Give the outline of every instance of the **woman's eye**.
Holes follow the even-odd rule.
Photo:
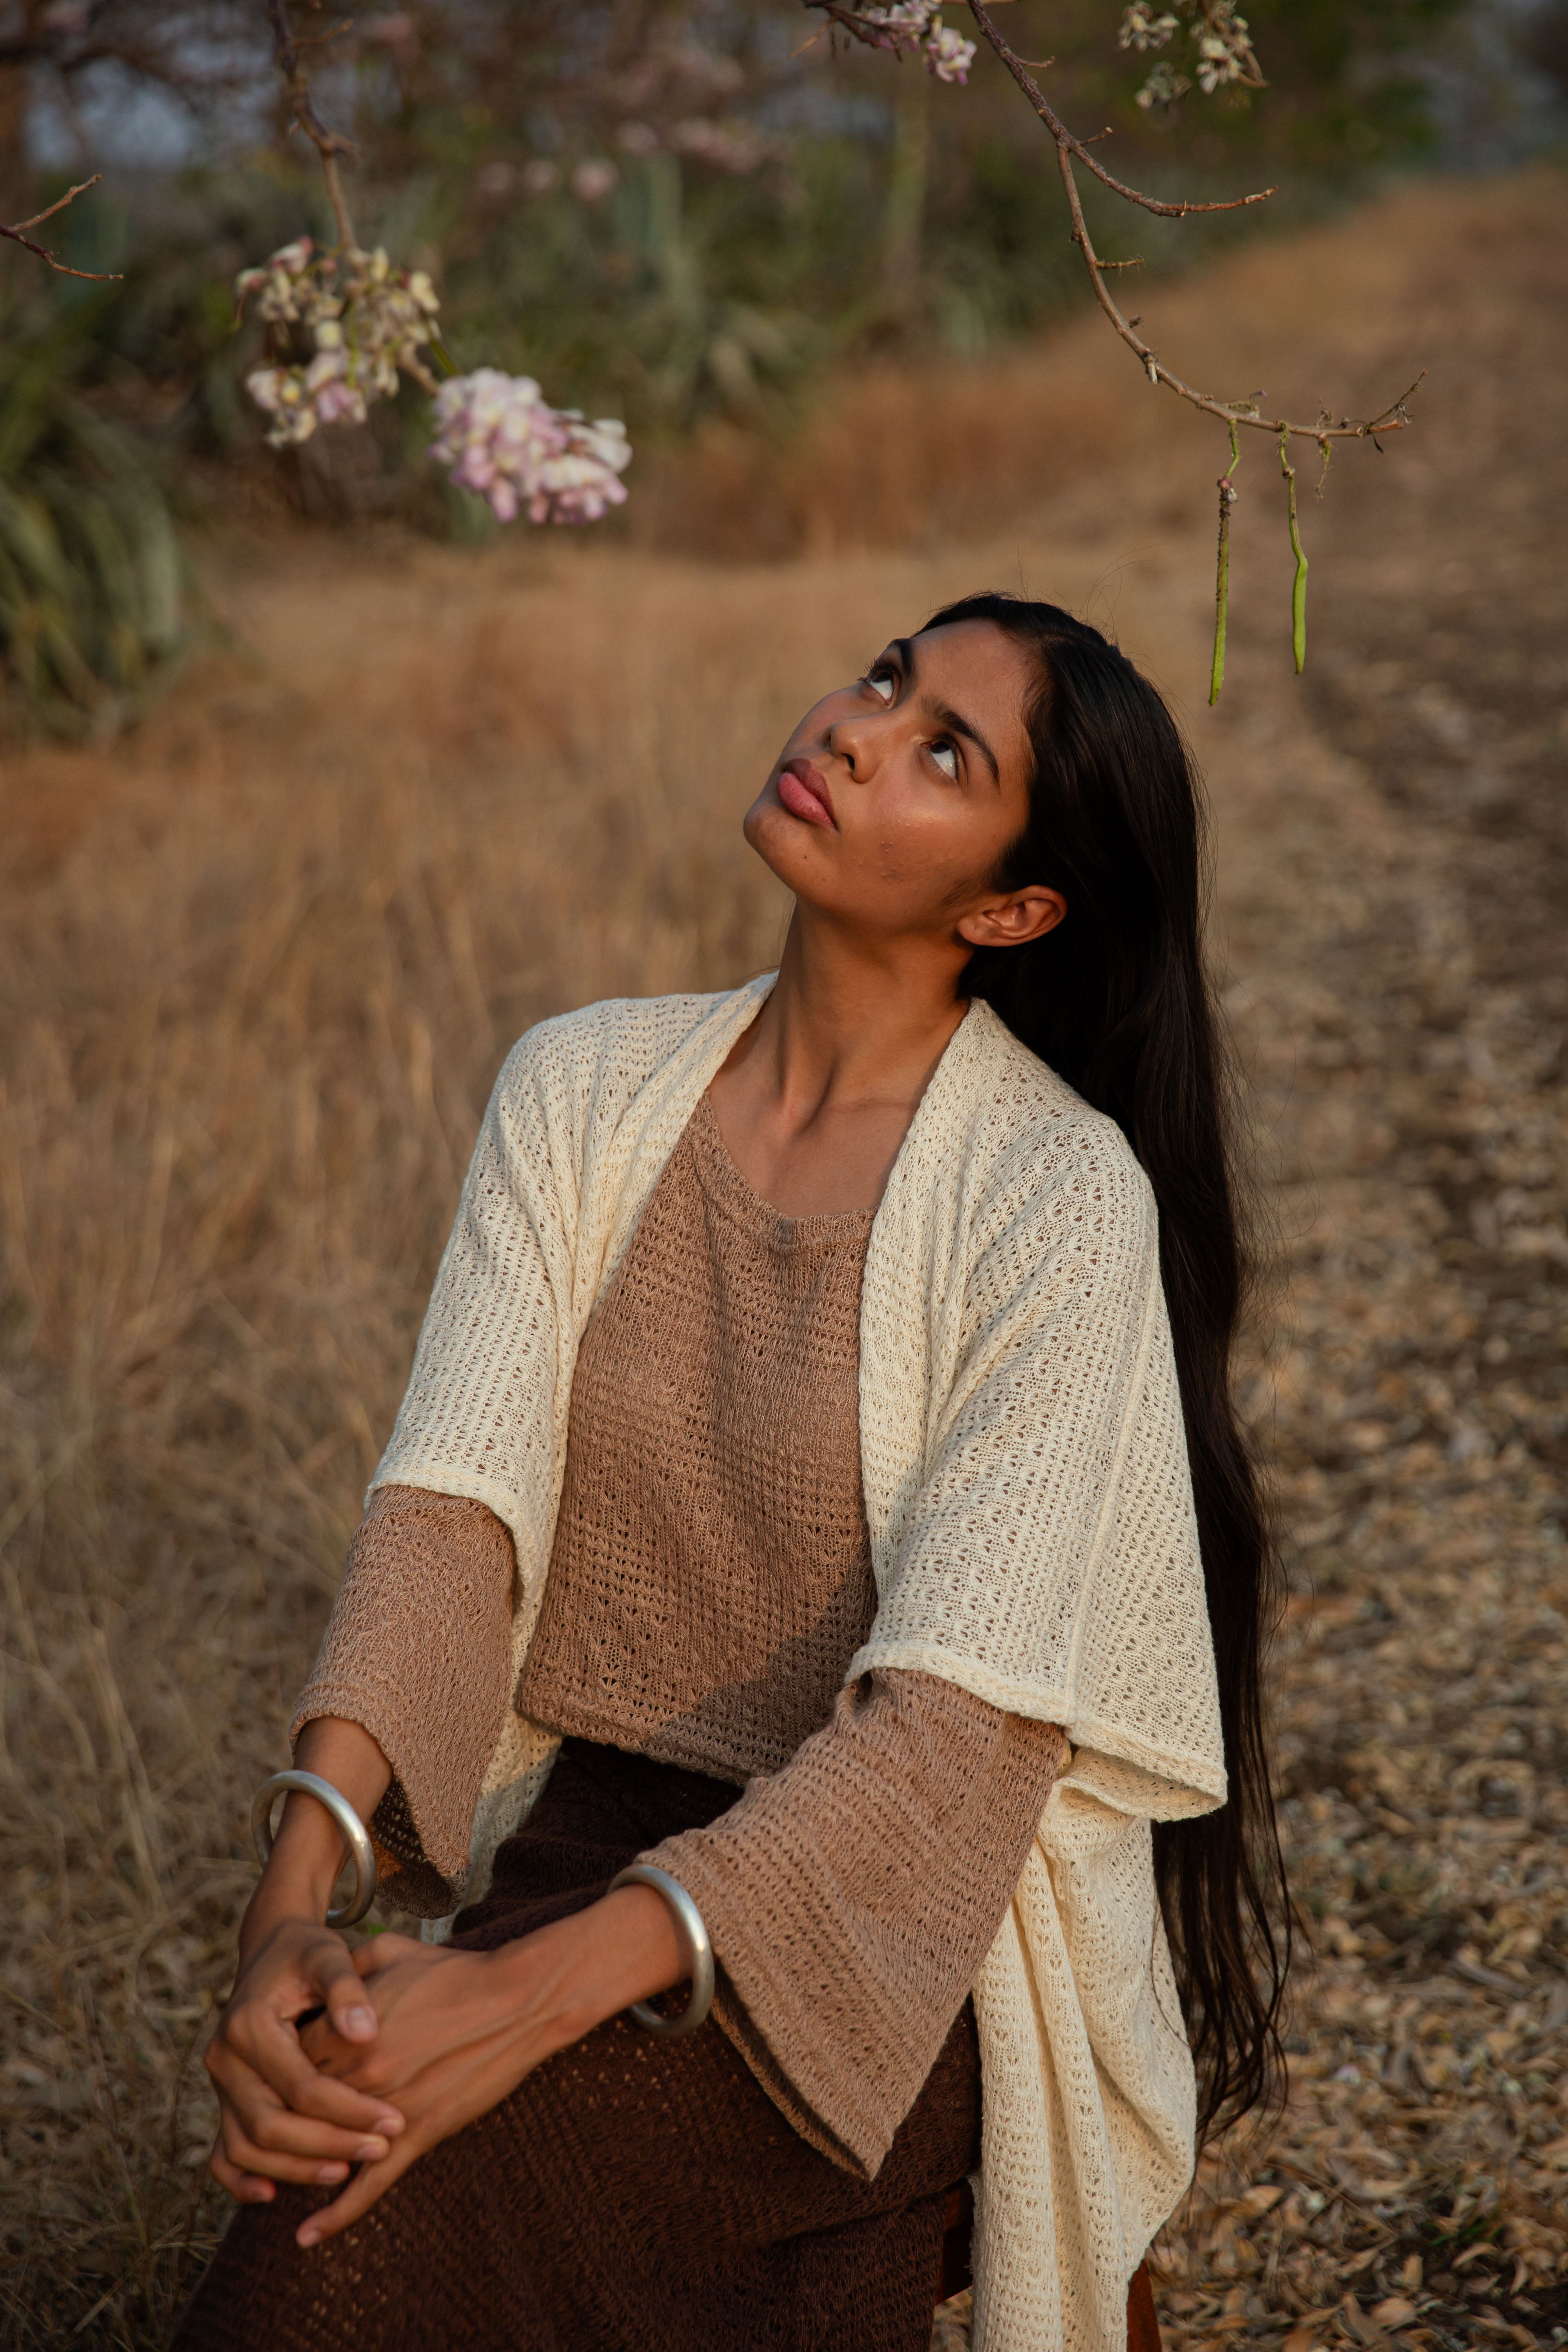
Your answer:
[[[952,781],[956,781],[958,776],[958,758],[954,746],[948,741],[940,740],[930,746],[931,757],[942,772]]]
[[[879,668],[868,674],[865,681],[885,704],[890,704],[895,691],[895,679],[892,672],[886,668]]]

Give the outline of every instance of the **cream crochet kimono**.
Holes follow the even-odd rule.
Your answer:
[[[860,1328],[859,1438],[879,1611],[846,1680],[879,1666],[943,1675],[998,1707],[1063,1726],[1077,1754],[1051,1796],[1008,1914],[973,1985],[984,2089],[977,2202],[974,2341],[981,2352],[1124,2352],[1128,2279],[1191,2178],[1194,2082],[1152,1883],[1151,1822],[1207,1811],[1226,1797],[1215,1675],[1151,1192],[1125,1140],[976,1002],[955,1032],[910,1125],[875,1219],[866,1262]],[[769,992],[771,974],[727,995],[604,1003],[535,1027],[516,1046],[499,1077],[429,1305],[408,1390],[374,1485],[410,1485],[481,1501],[510,1528],[516,1548],[514,1660],[521,1668],[538,1614],[562,1488],[570,1391],[580,1338],[702,1092]],[[495,1849],[539,1796],[554,1750],[550,1734],[512,1716],[476,1810],[468,1899],[482,1891]]]

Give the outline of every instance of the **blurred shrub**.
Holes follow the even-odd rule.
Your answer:
[[[116,724],[132,709],[186,641],[190,583],[166,497],[142,439],[95,412],[77,386],[92,356],[91,328],[99,305],[77,303],[65,316],[0,343],[0,658],[28,709],[57,726],[78,730]]]

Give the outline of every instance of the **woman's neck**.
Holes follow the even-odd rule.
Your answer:
[[[711,1087],[712,1107],[729,1151],[755,1190],[786,1215],[832,1214],[875,1205],[925,1087],[967,1008],[956,992],[959,958],[932,955],[930,942],[869,942],[849,936],[797,908],[781,960],[777,983],[758,1018],[736,1046]]]

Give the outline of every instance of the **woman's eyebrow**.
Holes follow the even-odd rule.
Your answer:
[[[948,705],[930,705],[931,716],[945,728],[973,742],[987,762],[994,783],[1000,784],[999,764],[989,743],[979,728]],[[912,639],[901,638],[893,641],[891,649],[897,654],[908,681],[912,686],[918,686],[917,670]]]

